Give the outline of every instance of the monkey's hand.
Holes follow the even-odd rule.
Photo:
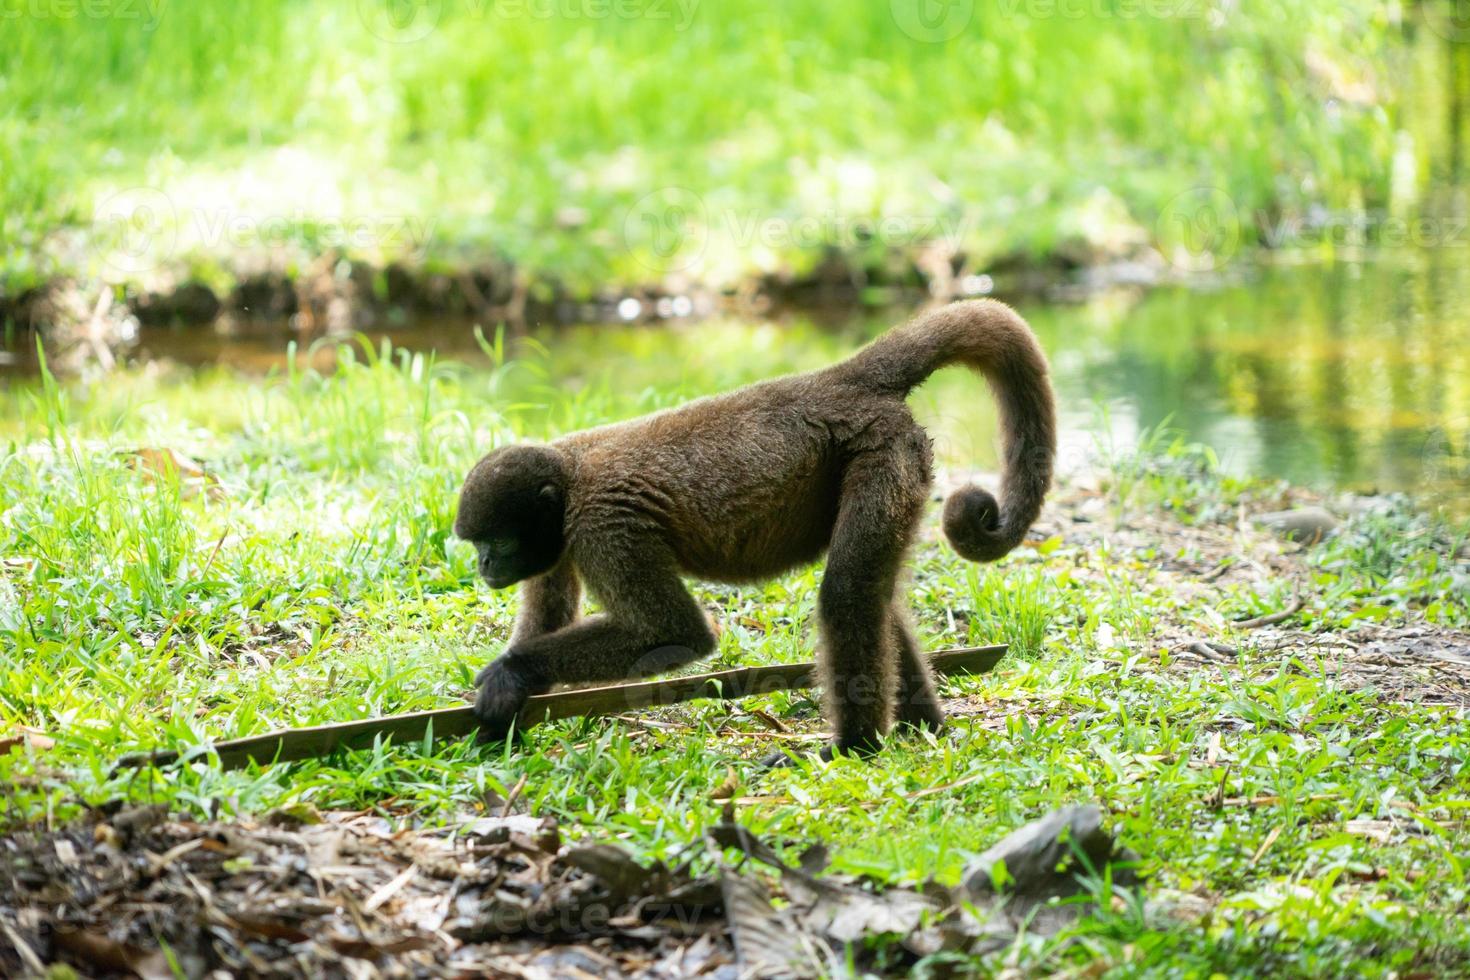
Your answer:
[[[487,665],[476,677],[478,692],[473,712],[480,723],[479,742],[503,742],[510,734],[519,713],[531,696],[546,690],[548,686],[539,673],[523,659],[506,653]]]
[[[839,754],[852,758],[863,759],[869,758],[877,753],[879,746],[871,744],[862,744],[847,748],[830,742],[821,748],[819,752],[804,756],[824,762],[830,762]],[[776,751],[761,759],[757,766],[760,770],[768,770],[801,766],[803,756],[789,754],[784,751]]]

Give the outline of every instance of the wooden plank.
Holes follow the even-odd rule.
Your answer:
[[[558,691],[530,698],[517,723],[522,730],[544,721],[577,716],[597,716],[702,699],[737,700],[745,697],[814,686],[812,662],[751,667],[630,684]],[[470,706],[455,707],[306,728],[288,729],[216,743],[212,748],[222,769],[242,768],[252,763],[267,764],[323,757],[341,748],[367,748],[379,737],[399,742],[419,741],[431,733],[434,739],[462,737],[474,734],[478,727]],[[1003,645],[940,651],[930,657],[935,672],[948,676],[985,673],[993,669],[1008,649]],[[180,760],[178,751],[164,751],[130,755],[118,761],[116,768],[171,764]]]

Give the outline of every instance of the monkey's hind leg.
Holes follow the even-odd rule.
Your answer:
[[[898,682],[897,690],[896,720],[899,725],[933,731],[939,731],[944,726],[944,713],[937,696],[932,671],[918,644],[909,615],[901,599],[896,594],[889,610],[889,627],[897,657]]]
[[[834,729],[834,748],[845,751],[872,751],[891,721],[898,672],[891,609],[898,573],[922,511],[926,481],[905,455],[873,453],[853,462],[844,473],[841,502],[818,599],[825,695]]]

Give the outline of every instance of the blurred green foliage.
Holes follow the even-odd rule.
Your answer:
[[[314,221],[432,214],[431,262],[495,252],[579,286],[649,278],[672,269],[719,281],[759,268],[810,266],[828,245],[873,246],[855,222],[891,219],[878,245],[904,244],[938,230],[981,258],[1031,258],[1174,234],[1170,202],[1201,185],[1220,189],[1240,212],[1246,245],[1258,234],[1256,217],[1393,205],[1395,152],[1412,194],[1425,183],[1433,140],[1401,137],[1410,124],[1440,125],[1423,113],[1429,60],[1440,39],[1396,19],[1416,11],[1373,1],[1225,0],[957,3],[919,10],[922,0],[832,6],[817,0],[564,0],[450,0],[415,3],[242,0],[229,4],[99,2],[96,16],[56,0],[14,7],[0,55],[0,272],[14,284],[96,264],[95,253],[59,231],[89,226],[97,200],[121,188],[162,188],[180,208],[217,207],[229,214],[281,219],[309,253]],[[674,186],[694,195],[693,231],[669,247],[645,212],[648,194]]]

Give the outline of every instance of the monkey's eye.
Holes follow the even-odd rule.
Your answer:
[[[506,537],[491,539],[486,546],[486,550],[493,556],[499,558],[508,557],[518,549],[518,543],[515,538]]]

